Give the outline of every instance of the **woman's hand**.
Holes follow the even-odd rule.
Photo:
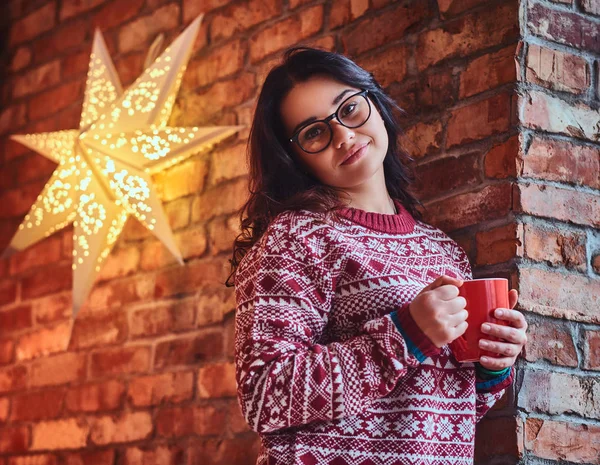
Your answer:
[[[527,341],[526,331],[528,326],[526,320],[521,312],[513,310],[518,300],[518,292],[512,289],[509,293],[509,303],[510,309],[496,309],[494,315],[497,319],[506,321],[510,324],[507,326],[489,323],[484,323],[481,329],[483,333],[500,339],[503,341],[493,341],[486,339],[480,339],[479,346],[484,350],[498,354],[497,357],[484,356],[479,360],[480,365],[489,370],[496,371],[504,369],[513,365],[521,352]]]
[[[417,325],[436,347],[440,348],[463,334],[466,330],[468,325],[466,321],[468,313],[465,309],[466,300],[460,296],[458,288],[464,281],[447,276],[441,276],[421,291],[410,304],[409,309],[411,315]]]

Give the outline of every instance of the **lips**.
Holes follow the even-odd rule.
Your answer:
[[[365,143],[357,147],[354,147],[350,150],[347,153],[340,164],[342,165],[351,163],[356,159],[358,158],[357,155],[360,157],[364,151],[363,149],[367,147],[369,143]]]

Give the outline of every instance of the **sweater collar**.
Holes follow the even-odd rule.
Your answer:
[[[399,201],[394,199],[398,214],[385,214],[370,212],[355,208],[347,207],[337,210],[341,216],[361,225],[374,230],[387,233],[406,233],[412,231],[416,223],[415,219],[412,216],[402,205]]]

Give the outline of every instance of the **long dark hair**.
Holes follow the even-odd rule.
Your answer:
[[[342,206],[339,196],[339,189],[324,185],[304,169],[295,155],[286,136],[280,113],[281,102],[296,83],[305,81],[316,75],[325,75],[350,86],[367,91],[369,96],[381,115],[388,134],[389,146],[383,163],[386,186],[391,197],[399,200],[413,216],[420,218],[420,214],[416,207],[420,204],[407,188],[414,179],[412,170],[407,164],[411,160],[408,154],[401,149],[398,143],[400,129],[394,110],[401,111],[397,104],[386,94],[371,74],[343,55],[307,47],[293,47],[285,52],[282,63],[271,70],[266,78],[259,96],[250,133],[248,148],[250,179],[250,197],[240,211],[241,231],[234,242],[231,272],[226,284],[231,287],[237,267],[249,248],[257,242],[275,217],[285,210],[308,210],[316,212],[330,213]]]

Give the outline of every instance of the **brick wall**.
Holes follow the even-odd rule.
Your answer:
[[[301,41],[348,54],[371,71],[406,111],[404,145],[415,156],[420,177],[418,191],[427,208],[427,218],[453,235],[467,249],[477,276],[508,276],[522,294],[520,305],[531,324],[530,342],[515,387],[478,427],[477,463],[514,463],[522,456],[591,463],[598,454],[600,390],[592,371],[600,369],[600,341],[598,309],[600,258],[598,107],[599,6],[595,0],[519,3],[515,0],[366,1],[242,0],[13,0],[2,7],[3,73],[0,119],[0,249],[4,248],[55,167],[53,163],[7,139],[8,134],[77,128],[94,27],[100,27],[125,87],[140,74],[147,49],[158,33],[165,33],[167,44],[202,10],[206,14],[171,121],[172,125],[249,124],[260,84],[280,51]],[[186,264],[181,268],[157,240],[131,219],[74,324],[70,320],[72,228],[64,230],[0,264],[0,465],[51,464],[253,464],[257,442],[239,414],[235,398],[232,354],[234,305],[232,291],[223,287],[231,241],[237,228],[235,211],[244,199],[247,179],[243,158],[247,129],[214,149],[154,177]]]

